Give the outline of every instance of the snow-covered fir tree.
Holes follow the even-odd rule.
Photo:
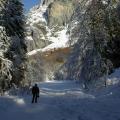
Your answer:
[[[18,0],[1,0],[0,3],[0,87],[5,89],[10,87],[11,85],[11,83],[16,83],[14,84],[19,85],[20,83],[24,78],[24,72],[26,68],[25,62],[26,60],[26,55],[25,57],[26,51],[26,45],[24,39],[24,21],[23,8],[23,4]]]
[[[72,52],[68,60],[67,61],[59,71],[60,72],[56,74],[56,79],[65,79],[78,80],[82,81],[82,79],[85,84],[91,84],[91,82],[95,82],[100,78],[107,74],[110,74],[112,70],[113,69],[120,66],[119,60],[120,56],[119,52],[120,50],[120,29],[119,20],[120,22],[119,15],[119,1],[115,0],[116,1],[91,0],[93,1],[85,0],[87,1],[82,1],[77,4],[75,11],[69,24],[69,26],[68,30],[70,34],[70,43],[73,47]],[[106,84],[104,80],[103,81],[102,85]]]

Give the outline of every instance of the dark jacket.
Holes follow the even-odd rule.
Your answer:
[[[37,86],[33,86],[32,90],[32,94],[40,96],[39,95],[39,88]]]

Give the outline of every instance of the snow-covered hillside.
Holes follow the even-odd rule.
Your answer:
[[[45,17],[44,16],[45,11],[46,13],[47,7],[46,5],[42,6],[37,5],[33,7],[30,11],[29,16],[28,14],[28,19],[27,20],[29,21],[26,21],[28,25],[30,22],[30,26],[32,26],[36,23],[42,22],[47,24],[46,21]]]
[[[47,46],[41,49],[35,49],[27,53],[28,57],[29,56],[36,54],[38,53],[36,52],[43,52],[56,49],[60,48],[64,48],[68,47],[68,44],[67,44],[69,40],[69,36],[67,34],[67,28],[64,28],[64,29],[58,32],[55,33],[59,36],[55,37],[53,37],[51,36],[51,32],[49,32],[47,36],[48,36],[49,41],[52,41],[50,42],[52,43]]]
[[[50,27],[48,22],[50,17],[48,17],[48,14],[49,8],[48,4],[39,4],[41,5],[37,5],[31,9],[26,17],[26,33],[27,51],[28,49],[27,55],[30,62],[28,63],[29,69],[27,73],[28,73],[26,79],[34,81],[40,81],[53,80],[54,74],[64,63],[70,52],[71,51],[66,52],[66,48],[69,49],[68,41],[69,41],[68,27],[67,23],[66,25],[54,25],[51,27]],[[31,76],[33,77],[28,77]]]
[[[69,36],[67,33],[67,26],[63,27],[59,26],[58,25],[58,29],[60,27],[60,30],[55,31],[55,28],[54,27],[50,29],[47,22],[48,22],[47,19],[46,12],[48,8],[47,7],[49,6],[43,5],[38,6],[40,5],[33,7],[30,11],[27,18],[26,23],[28,27],[27,28],[28,32],[32,32],[32,34],[28,34],[30,35],[26,36],[26,40],[29,42],[30,41],[36,41],[36,38],[34,36],[35,32],[40,31],[44,28],[44,31],[46,31],[46,34],[43,33],[43,30],[40,34],[39,32],[40,35],[39,42],[41,42],[41,39],[45,41],[50,41],[51,44],[49,44],[43,47],[44,48],[39,47],[38,49],[34,48],[33,50],[28,52],[27,55],[30,56],[36,54],[38,53],[36,52],[41,52],[48,51],[52,49],[54,49],[63,48],[68,46]]]
[[[120,118],[120,89],[120,84],[118,84],[111,86],[107,86],[106,88],[98,89],[94,89],[88,92],[84,90],[81,89],[79,84],[73,81],[54,81],[50,82],[47,82],[39,83],[40,91],[41,89],[40,95],[39,102],[35,104],[31,104],[31,95],[27,95],[25,94],[16,96],[6,95],[2,97],[0,97],[0,118],[3,120],[32,120],[119,120]],[[109,76],[114,82],[114,78],[120,79],[120,70],[118,70],[111,76]]]
[[[90,0],[82,1],[66,0],[68,1],[60,0],[53,0],[49,1],[47,0],[43,0],[42,4],[36,6],[32,8],[27,16],[26,23],[26,38],[28,51],[27,55],[30,60],[30,68],[34,68],[34,71],[30,70],[30,75],[34,73],[38,75],[39,73],[36,73],[35,66],[39,66],[35,59],[36,55],[38,60],[41,59],[43,66],[42,65],[42,71],[46,77],[43,77],[43,79],[49,78],[50,80],[54,79],[61,80],[61,79],[66,80],[66,79],[73,80],[77,80],[81,81],[82,80],[87,84],[91,84],[94,80],[98,81],[99,79],[107,74],[111,73],[112,70],[120,65],[119,60],[119,31],[119,17],[119,1],[109,3],[109,2],[104,0],[100,1],[94,1]],[[70,51],[66,54],[58,54],[55,62],[53,62],[58,64],[54,65],[52,60],[52,64],[47,66],[47,67],[43,65],[49,63],[46,61],[42,55],[47,52],[51,53],[51,55],[60,49],[64,49],[69,47]],[[115,20],[110,20],[110,25],[106,24],[111,17]],[[49,72],[46,70],[46,68],[49,68]],[[39,80],[39,77],[36,77],[37,81]],[[114,39],[116,40],[109,41],[110,39]],[[115,35],[113,31],[117,31]],[[114,56],[118,56],[115,60]],[[41,69],[41,68],[38,68],[37,72]],[[46,74],[48,73],[53,73],[50,75]],[[53,76],[52,79],[48,77]],[[116,51],[112,51],[113,48]],[[34,66],[32,62],[36,64]],[[112,31],[113,27],[115,30]],[[109,45],[112,46],[113,47],[109,47]],[[112,16],[109,18],[108,16]],[[113,36],[115,37],[110,38]],[[111,13],[108,12],[111,11]],[[110,27],[108,27],[111,26],[111,30]],[[52,70],[51,68],[52,65]]]

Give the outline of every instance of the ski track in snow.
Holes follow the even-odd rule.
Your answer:
[[[80,89],[80,85],[75,83],[76,82],[64,81],[54,81],[52,82],[47,82],[39,83],[39,86],[41,91],[39,101],[37,104],[31,104],[31,95],[15,96],[5,95],[4,97],[0,97],[0,116],[1,120],[120,120],[120,95],[119,90],[120,92],[120,86],[118,85],[112,86],[101,90],[89,92],[89,93],[84,91]]]

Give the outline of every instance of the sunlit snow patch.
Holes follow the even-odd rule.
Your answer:
[[[55,37],[52,37],[48,36],[50,41],[53,42],[53,43],[49,45],[42,49],[42,51],[46,51],[52,49],[58,48],[62,48],[67,47],[67,44],[69,39],[69,35],[67,35],[67,27],[64,28],[64,29],[58,32],[55,33],[59,36]]]
[[[25,101],[21,98],[16,98],[13,100],[17,103],[15,104],[21,105],[25,105]]]
[[[118,84],[120,81],[120,68],[119,68],[115,70],[112,74],[108,76],[107,81],[107,85],[111,85]]]

